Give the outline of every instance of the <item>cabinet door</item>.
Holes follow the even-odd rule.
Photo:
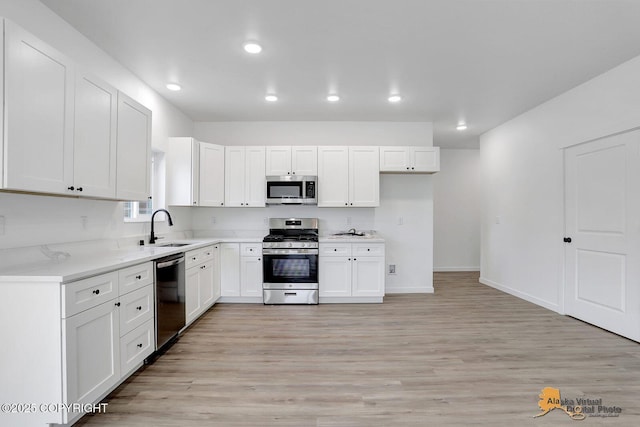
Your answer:
[[[19,190],[64,194],[77,194],[70,189],[73,185],[73,107],[74,69],[69,60],[58,52],[11,22],[5,20],[5,108],[4,187]]]
[[[149,285],[142,288],[124,295],[120,297],[119,315],[120,321],[120,332],[121,336],[125,335],[149,320],[154,318],[154,309],[155,305],[154,294],[154,287]]]
[[[202,306],[200,291],[202,277],[200,273],[200,268],[197,266],[186,270],[185,279],[185,301],[186,323],[187,325],[197,318]]]
[[[219,145],[200,142],[200,154],[199,181],[200,187],[199,202],[200,206],[224,206],[225,170],[224,160],[225,158],[223,146]]]
[[[127,96],[119,92],[118,100],[117,153],[117,164],[116,197],[123,200],[147,200],[150,194],[151,127],[151,111]]]
[[[221,294],[221,279],[220,256],[220,249],[219,245],[215,245],[213,248],[212,271],[213,269],[213,301],[214,303],[220,298]]]
[[[438,172],[440,169],[440,152],[439,147],[411,147],[412,165],[411,170],[417,172]]]
[[[319,281],[319,297],[343,297],[351,295],[351,258],[343,256],[329,256],[331,257],[319,256],[319,269],[318,273]]]
[[[220,262],[221,268],[220,272],[221,282],[221,296],[240,296],[240,265],[239,244],[235,243],[224,243],[220,245]]]
[[[403,172],[410,171],[410,151],[409,147],[397,146],[383,146],[379,148],[380,152],[380,172]]]
[[[295,146],[291,148],[291,164],[292,174],[307,176],[316,176],[318,171],[317,150],[317,146]]]
[[[348,206],[349,184],[348,186],[349,174],[349,154],[348,147],[342,146],[322,146],[318,148],[318,207],[341,207]]]
[[[244,297],[262,297],[262,284],[263,280],[262,261],[261,257],[253,256],[243,256],[241,259],[241,271],[240,275],[241,279],[240,284],[240,295]]]
[[[116,300],[112,300],[93,308],[63,320],[65,359],[64,367],[65,371],[66,389],[67,393],[65,403],[92,403],[117,383],[120,379],[120,342],[118,309],[116,305]]]
[[[225,147],[225,177],[224,181],[225,189],[225,205],[228,207],[235,207],[244,206],[245,176],[245,147],[228,147]]]
[[[352,296],[384,296],[384,257],[355,257],[352,263],[353,272],[352,277]]]
[[[245,206],[254,207],[265,207],[266,189],[265,166],[265,147],[259,147],[247,146],[245,153],[246,158],[245,169]]]
[[[374,207],[379,206],[379,151],[378,147],[349,147],[349,206],[360,207]]]
[[[116,142],[117,120],[117,90],[101,80],[85,72],[76,73],[75,94],[74,146],[74,183],[75,191],[80,195],[105,198],[116,198]]]
[[[269,176],[272,175],[287,175],[291,174],[292,147],[288,146],[270,146],[266,148],[266,170],[265,174]]]
[[[198,158],[199,156],[198,143],[195,139],[187,137],[177,137],[175,138],[170,138],[165,157],[166,165],[166,173],[165,188],[167,205],[188,206],[198,205],[198,186],[199,182],[198,167]]]
[[[215,302],[214,279],[214,261],[208,261],[199,267],[201,271],[200,272],[200,290],[201,308],[201,312],[205,311]]]

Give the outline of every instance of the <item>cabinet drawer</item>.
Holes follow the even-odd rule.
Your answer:
[[[65,318],[98,305],[102,303],[118,296],[118,271],[109,273],[84,279],[77,281],[63,284],[62,289],[62,316]]]
[[[347,243],[341,243],[339,244],[320,244],[319,250],[319,254],[323,256],[351,256],[351,244]]]
[[[243,243],[241,244],[240,245],[240,256],[261,256],[262,254],[262,244],[260,243]]]
[[[373,244],[359,243],[352,245],[352,254],[355,258],[355,256],[384,256],[384,244]]]
[[[213,246],[209,246],[207,247],[187,252],[185,255],[186,260],[185,264],[185,268],[189,268],[202,263],[209,260],[213,259]]]
[[[152,284],[154,279],[153,272],[153,262],[146,263],[119,270],[119,293],[122,295],[140,288],[146,285]]]
[[[154,294],[152,285],[149,285],[120,297],[120,336],[123,336],[139,326],[149,319],[153,319],[154,309]]]
[[[154,320],[150,319],[135,329],[124,336],[120,340],[120,370],[123,377],[127,376],[135,368],[148,356],[155,350],[154,327]]]

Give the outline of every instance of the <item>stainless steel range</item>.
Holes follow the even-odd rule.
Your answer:
[[[271,218],[269,222],[270,234],[263,239],[263,304],[318,304],[318,218]]]

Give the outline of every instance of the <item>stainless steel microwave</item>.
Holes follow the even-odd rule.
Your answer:
[[[317,176],[312,176],[287,175],[285,176],[266,176],[266,203],[270,205],[295,204],[317,205]]]

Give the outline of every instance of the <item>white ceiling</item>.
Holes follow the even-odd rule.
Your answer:
[[[215,0],[40,0],[196,121],[434,121],[434,144],[444,147],[474,147],[479,134],[633,57],[640,55],[640,0]],[[250,56],[241,49],[244,40],[257,39],[265,48],[259,56]],[[386,97],[397,90],[404,98],[400,104],[389,104]],[[324,98],[333,90],[343,97],[338,104],[329,104]],[[164,86],[171,80],[184,86],[181,92],[169,92]],[[277,93],[280,99],[276,104],[263,101],[267,92]],[[460,132],[454,129],[459,119],[468,122],[468,131]]]

